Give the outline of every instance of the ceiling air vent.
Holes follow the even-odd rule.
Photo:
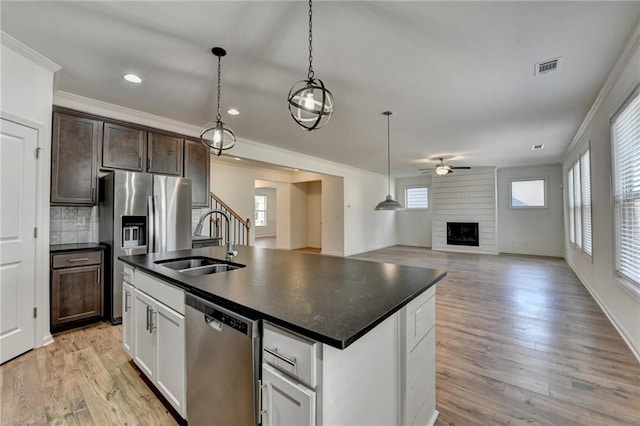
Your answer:
[[[534,75],[544,74],[555,71],[559,68],[559,58],[554,59],[538,63],[535,64],[534,69]]]

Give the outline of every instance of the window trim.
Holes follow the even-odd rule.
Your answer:
[[[424,210],[430,210],[430,189],[429,185],[425,184],[417,184],[415,185],[408,185],[404,187],[404,202],[405,210],[417,211]],[[408,199],[407,194],[407,190],[414,188],[425,188],[427,191],[427,207],[409,207],[407,200]]]
[[[611,205],[613,221],[613,231],[614,242],[613,253],[614,280],[619,287],[637,301],[640,302],[640,283],[621,274],[618,270],[618,241],[616,204],[615,197],[617,172],[616,167],[614,128],[614,122],[636,98],[640,96],[640,85],[637,85],[634,89],[630,91],[624,102],[620,106],[610,117],[610,138],[611,160]]]
[[[508,201],[510,209],[519,210],[530,210],[545,209],[549,208],[548,199],[548,180],[546,176],[537,176],[539,177],[517,178],[509,179],[509,194]],[[515,182],[538,181],[543,180],[544,198],[544,206],[514,206],[512,203],[513,199],[512,190],[512,184]]]
[[[254,194],[254,206],[256,201],[255,198],[258,197],[264,197],[265,210],[254,209],[254,226],[257,227],[266,227],[268,224],[268,212],[267,214],[268,207],[267,202],[268,204],[268,196],[265,194]],[[257,222],[256,217],[258,212],[264,212],[265,221],[264,225],[258,225]]]

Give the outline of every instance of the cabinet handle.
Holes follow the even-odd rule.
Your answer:
[[[129,307],[128,303],[129,301],[130,293],[131,292],[127,291],[125,293],[125,299],[124,308],[125,312],[127,312],[129,311]]]
[[[148,158],[147,161],[147,171],[151,170],[151,158]]]
[[[95,188],[92,187],[90,193],[90,198],[92,203],[95,202]]]
[[[78,262],[87,261],[90,259],[86,257],[84,258],[78,258],[72,259],[68,259],[67,262]]]
[[[146,308],[146,330],[150,332],[150,308],[148,305]]]
[[[296,361],[295,357],[291,358],[288,358],[278,353],[278,352],[277,348],[271,349],[265,346],[264,351],[272,355],[290,365],[293,367],[296,367]]]
[[[263,420],[263,416],[267,413],[267,409],[264,408],[263,401],[263,390],[268,386],[264,384],[263,385],[262,380],[258,380],[259,392],[259,399],[258,420],[258,424],[264,424]]]
[[[131,275],[128,273],[124,273],[126,272],[119,271],[119,273],[125,277],[129,277]]]
[[[140,168],[141,170],[142,166],[142,159],[139,155],[138,161],[139,159],[138,164],[138,168]]]

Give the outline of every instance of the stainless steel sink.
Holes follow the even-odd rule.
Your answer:
[[[184,258],[159,260],[153,263],[155,263],[162,266],[188,275],[199,276],[222,272],[225,272],[245,267],[245,265],[230,262],[218,259],[201,256],[196,256],[194,257],[188,257]]]

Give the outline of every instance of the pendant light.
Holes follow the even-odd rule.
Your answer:
[[[209,148],[211,152],[220,157],[222,151],[231,149],[235,145],[236,139],[234,132],[226,125],[221,120],[220,106],[221,68],[221,58],[226,55],[226,50],[218,46],[211,49],[213,54],[218,57],[217,82],[217,112],[216,121],[208,123],[201,132],[200,137],[201,142]]]
[[[387,126],[388,130],[387,134],[388,156],[388,194],[385,200],[377,204],[374,210],[401,210],[405,208],[398,202],[393,199],[390,194],[390,129],[389,118],[392,113],[391,111],[386,111],[381,113],[387,117]]]
[[[288,105],[290,113],[295,122],[303,128],[309,131],[321,128],[329,122],[333,109],[333,97],[331,93],[320,79],[314,78],[314,73],[312,63],[312,1],[309,0],[309,65],[307,79],[296,82],[290,90],[288,96]]]

